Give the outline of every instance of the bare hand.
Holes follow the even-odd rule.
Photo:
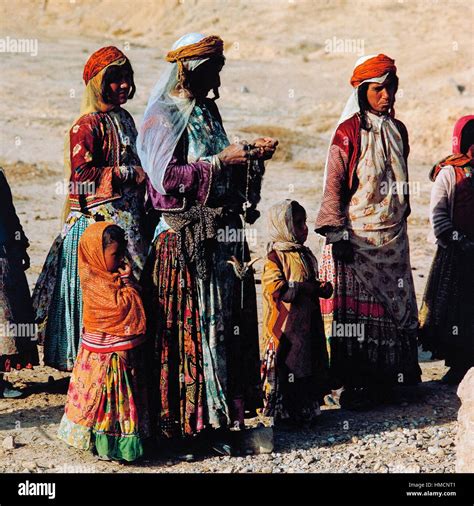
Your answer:
[[[132,275],[132,271],[131,267],[129,263],[124,263],[119,266],[118,271],[121,277],[122,276],[126,276],[130,277]]]
[[[242,165],[246,164],[248,157],[247,152],[242,144],[234,143],[227,147],[217,155],[219,159],[224,166],[231,165]]]
[[[136,166],[134,167],[135,171],[135,180],[137,184],[141,184],[145,181],[146,177],[146,174],[141,166]]]
[[[270,137],[262,137],[254,140],[252,144],[255,146],[257,153],[257,158],[259,159],[266,160],[271,159],[279,143],[279,141]]]

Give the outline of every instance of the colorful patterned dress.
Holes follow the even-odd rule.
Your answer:
[[[141,166],[136,150],[136,129],[132,116],[122,108],[106,113],[92,113],[81,117],[71,129],[70,135],[72,178],[70,183],[95,181],[97,192],[81,200],[80,194],[75,200],[77,204],[73,206],[61,233],[54,241],[34,290],[33,299],[37,322],[40,326],[40,340],[44,345],[44,364],[60,370],[71,371],[78,352],[82,327],[82,302],[79,278],[77,272],[77,248],[80,237],[89,224],[98,221],[111,221],[125,229],[128,242],[128,252],[135,277],[139,278],[146,258],[147,246],[142,227],[145,187],[135,183],[135,166]],[[100,192],[107,184],[113,188],[113,193],[105,199]]]
[[[209,277],[203,280],[198,274],[196,261],[181,261],[177,234],[165,220],[171,211],[159,205],[164,200],[153,188],[149,187],[154,207],[165,212],[155,232],[155,238],[143,275],[144,296],[146,301],[148,329],[155,343],[153,422],[160,435],[168,437],[193,435],[207,427],[226,427],[232,422],[243,423],[244,416],[253,416],[261,401],[259,370],[258,324],[255,286],[252,272],[241,283],[228,262],[232,256],[249,260],[249,250],[246,242],[242,243],[242,199],[241,188],[232,183],[232,171],[221,169],[215,157],[229,142],[221,123],[206,102],[197,102],[191,115],[184,135],[177,147],[171,165],[185,167],[185,177],[192,181],[194,176],[203,183],[195,185],[195,193],[188,200],[195,204],[202,194],[203,213],[225,207],[217,223],[222,239],[210,238],[205,254],[209,268]],[[168,170],[173,178],[173,167],[169,165]]]

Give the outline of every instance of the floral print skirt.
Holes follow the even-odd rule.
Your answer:
[[[146,392],[145,361],[144,345],[132,350],[108,353],[96,353],[81,347],[73,370],[64,413],[58,431],[58,437],[69,445],[79,449],[96,449],[98,455],[116,460],[134,461],[143,455],[143,440],[148,437],[148,409]]]

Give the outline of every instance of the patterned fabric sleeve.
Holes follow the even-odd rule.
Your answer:
[[[343,151],[340,147],[333,143],[330,148],[327,171],[327,177],[321,206],[317,217],[315,231],[323,235],[336,234],[332,239],[337,240],[342,239],[343,229],[346,223],[346,205],[344,197],[347,193],[347,183],[348,166],[349,162],[347,153]]]
[[[70,130],[71,183],[94,183],[95,195],[107,197],[112,195],[112,181],[114,168],[110,166],[104,166],[104,130],[98,115],[94,114],[89,114],[81,117]],[[90,194],[89,187],[83,191]],[[80,193],[78,190],[74,189],[73,193]]]
[[[211,189],[213,174],[220,166],[213,162],[203,161],[198,161],[193,163],[183,164],[178,163],[177,158],[173,156],[166,170],[163,182],[163,186],[167,194],[179,197],[194,197],[196,201],[202,204],[206,203]]]

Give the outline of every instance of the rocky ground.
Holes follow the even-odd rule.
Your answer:
[[[446,370],[441,362],[422,363],[423,383],[417,387],[406,388],[399,403],[382,406],[369,412],[357,412],[324,406],[317,424],[310,429],[296,430],[273,428],[274,448],[273,453],[240,457],[223,457],[203,454],[192,462],[184,462],[163,452],[145,458],[138,463],[126,465],[100,461],[90,453],[69,448],[56,438],[57,427],[63,412],[65,393],[37,392],[26,398],[14,401],[0,400],[0,472],[55,473],[95,473],[99,472],[128,473],[299,473],[345,473],[349,472],[368,473],[453,473],[455,469],[455,453],[456,419],[459,404],[454,387],[442,385],[439,380]],[[42,389],[38,382],[46,382],[49,374],[58,379],[67,375],[42,367],[40,372],[10,373],[9,378],[18,386]],[[258,420],[254,419],[250,424],[255,426]]]

